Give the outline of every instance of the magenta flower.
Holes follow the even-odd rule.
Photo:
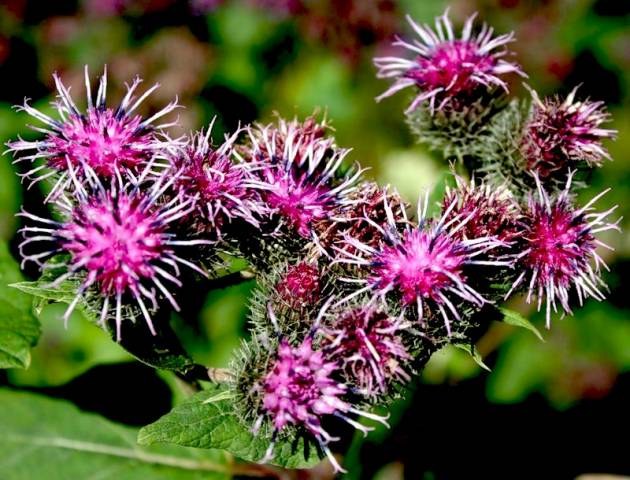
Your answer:
[[[278,282],[275,288],[280,300],[294,310],[299,310],[316,304],[320,300],[321,292],[320,272],[317,265],[305,262],[301,262],[289,267]]]
[[[430,111],[440,110],[447,106],[457,109],[471,104],[480,97],[482,93],[499,88],[507,92],[508,86],[503,77],[511,72],[526,77],[519,65],[504,59],[509,53],[505,46],[514,40],[513,33],[501,35],[493,38],[493,29],[484,24],[477,36],[472,33],[475,14],[468,18],[460,38],[455,37],[447,9],[443,16],[435,18],[435,32],[427,25],[421,26],[407,15],[407,20],[420,38],[410,43],[399,38],[393,45],[402,47],[414,53],[413,59],[393,56],[377,58],[373,61],[378,68],[378,77],[396,79],[391,87],[377,98],[377,102],[407,87],[415,87],[420,91],[408,108],[407,112],[414,111],[423,101],[429,101]]]
[[[83,295],[102,298],[100,320],[103,327],[110,316],[115,319],[117,339],[120,340],[123,308],[131,302],[137,304],[152,334],[156,333],[148,310],[157,308],[157,296],[161,295],[169,301],[175,310],[180,309],[166,285],[180,286],[178,265],[185,265],[205,275],[199,267],[177,255],[174,250],[180,246],[208,243],[202,240],[177,240],[169,229],[170,223],[191,213],[193,207],[190,200],[172,201],[162,207],[157,201],[174,180],[172,176],[168,181],[155,182],[145,193],[126,186],[119,188],[113,186],[108,190],[94,179],[89,191],[79,184],[73,198],[58,197],[55,204],[66,218],[61,222],[45,219],[23,212],[22,216],[37,222],[39,226],[28,226],[21,229],[26,239],[19,245],[24,261],[34,261],[43,268],[50,266],[42,262],[56,254],[68,254],[67,272],[57,278],[50,287],[56,287],[69,278],[81,281],[77,294],[64,315],[66,322]],[[49,249],[38,248],[35,253],[24,253],[26,245],[48,243]],[[125,312],[135,316],[134,312],[125,307]]]
[[[569,302],[569,291],[573,288],[577,294],[580,306],[585,298],[592,297],[598,300],[604,300],[604,295],[600,289],[606,286],[599,275],[601,266],[607,269],[606,264],[596,251],[596,246],[613,249],[596,238],[595,234],[609,230],[619,230],[618,222],[610,223],[604,221],[618,206],[601,213],[593,212],[592,205],[609,190],[598,195],[582,208],[573,207],[570,197],[571,175],[564,190],[553,199],[546,193],[537,177],[538,199],[531,197],[523,218],[524,230],[521,236],[524,251],[519,255],[517,269],[523,269],[505,298],[526,281],[528,285],[527,303],[531,302],[533,296],[537,296],[537,307],[539,311],[544,299],[546,303],[546,323],[549,328],[551,319],[551,310],[557,313],[557,301],[566,313],[571,313]]]
[[[349,236],[372,247],[376,247],[384,241],[383,230],[387,228],[388,220],[385,206],[389,204],[389,209],[395,216],[394,220],[397,225],[403,225],[409,222],[404,214],[405,204],[396,191],[388,187],[381,187],[373,182],[361,182],[351,196],[351,204],[340,209],[333,217],[324,219],[316,224],[316,228],[321,244],[329,251],[335,246],[343,246],[351,252],[352,248],[344,239]]]
[[[189,198],[195,203],[199,216],[193,223],[202,231],[209,230],[214,232],[218,239],[222,237],[222,226],[235,219],[242,219],[253,225],[259,225],[254,215],[259,212],[258,204],[247,184],[250,175],[251,164],[232,162],[233,144],[239,132],[228,138],[218,147],[213,147],[210,140],[212,124],[206,132],[201,131],[192,136],[185,148],[176,152],[170,162],[179,174],[175,185],[177,190],[181,192],[184,198]]]
[[[389,211],[390,226],[382,232],[388,243],[380,248],[374,248],[347,236],[347,243],[357,251],[356,255],[350,249],[338,249],[339,257],[336,262],[353,264],[367,271],[367,278],[349,279],[364,286],[346,297],[342,302],[370,290],[383,299],[392,292],[404,308],[416,305],[419,322],[424,325],[425,306],[430,314],[439,310],[449,336],[451,332],[451,319],[462,320],[456,305],[461,300],[480,308],[487,301],[468,284],[466,271],[469,267],[477,265],[508,266],[511,262],[488,259],[478,259],[477,257],[505,244],[493,237],[479,237],[472,239],[460,239],[456,233],[465,226],[470,217],[456,216],[446,221],[456,204],[452,203],[437,222],[426,222],[427,197],[424,203],[424,210],[420,201],[418,207],[419,227],[407,225],[400,234],[396,229],[393,214]]]
[[[269,125],[249,132],[252,143],[252,150],[247,160],[254,163],[256,178],[250,181],[250,186],[258,191],[269,219],[277,219],[280,226],[286,225],[301,237],[317,241],[316,222],[329,217],[339,209],[352,203],[350,195],[355,188],[355,184],[362,172],[358,169],[352,174],[337,178],[339,168],[349,151],[335,146],[333,140],[321,137],[317,129],[308,123],[301,124],[295,121],[290,123],[282,122],[279,129]]]
[[[476,182],[473,178],[468,184],[460,176],[455,176],[457,184],[456,188],[447,188],[442,204],[442,210],[451,212],[445,217],[447,222],[456,218],[467,219],[462,228],[455,232],[455,236],[461,239],[494,238],[508,245],[520,234],[520,207],[507,188],[494,187],[482,182]]]
[[[394,382],[404,383],[411,379],[404,367],[412,358],[399,335],[409,326],[400,318],[394,318],[373,306],[368,306],[347,311],[331,321],[331,325],[321,328],[325,336],[324,348],[329,352],[330,358],[337,360],[348,382],[357,385],[361,394],[371,397],[386,393]]]
[[[543,180],[555,173],[565,174],[577,166],[577,162],[584,161],[589,166],[599,166],[604,158],[611,158],[602,144],[603,138],[615,138],[616,130],[599,128],[602,123],[609,121],[610,115],[606,112],[603,102],[575,101],[576,88],[563,100],[558,97],[540,99],[535,91],[531,90],[533,101],[531,117],[525,128],[522,146],[528,169]]]
[[[353,419],[349,415],[357,415],[381,422],[387,425],[382,417],[358,410],[350,403],[342,398],[348,392],[347,386],[335,379],[339,372],[337,363],[326,358],[322,350],[313,350],[312,337],[308,336],[298,347],[293,347],[285,340],[281,341],[277,352],[277,356],[270,369],[262,381],[263,396],[262,409],[263,413],[258,422],[259,425],[266,416],[272,422],[274,429],[274,437],[286,427],[292,425],[303,428],[315,438],[330,460],[336,471],[344,472],[328,448],[328,443],[339,439],[330,436],[321,423],[324,416],[333,415],[343,419],[351,425],[365,433],[372,430]],[[262,462],[272,459],[274,444],[273,439]]]
[[[121,177],[135,181],[138,173],[145,170],[146,165],[159,166],[159,160],[176,145],[169,137],[157,135],[165,128],[174,123],[153,124],[179,106],[174,101],[147,119],[134,113],[139,106],[159,85],[154,85],[138,98],[134,96],[142,79],[136,78],[130,86],[120,105],[114,109],[106,106],[107,72],[101,77],[95,101],[93,101],[88,71],[86,66],[85,75],[87,98],[87,111],[83,113],[78,108],[58,75],[53,75],[58,91],[58,101],[54,103],[59,118],[55,119],[33,108],[27,101],[19,108],[43,123],[44,127],[32,127],[46,136],[42,140],[32,141],[19,140],[8,143],[9,150],[15,152],[31,152],[27,155],[17,157],[16,161],[44,159],[44,163],[24,174],[36,182],[52,177],[57,180],[49,198],[53,198],[57,193],[72,184],[70,179],[73,175],[81,182],[89,176],[86,170],[90,169],[103,180]]]

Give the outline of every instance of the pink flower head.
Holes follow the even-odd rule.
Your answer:
[[[506,74],[515,73],[525,77],[519,65],[504,59],[509,53],[505,46],[514,40],[513,33],[501,35],[493,38],[493,29],[484,24],[477,36],[472,33],[475,14],[469,17],[466,22],[460,39],[455,37],[447,9],[443,16],[435,18],[435,32],[427,25],[420,26],[407,15],[408,21],[419,37],[410,43],[399,38],[394,44],[412,52],[414,57],[410,59],[394,56],[377,58],[373,61],[378,68],[378,78],[394,78],[395,81],[390,88],[377,98],[378,101],[408,87],[415,87],[420,91],[408,108],[407,112],[414,111],[423,101],[429,101],[431,111],[449,106],[458,109],[462,106],[469,105],[479,98],[482,93],[499,88],[508,91],[507,83],[503,78]]]
[[[180,286],[178,265],[185,265],[206,275],[199,267],[177,255],[174,250],[180,246],[208,243],[202,240],[188,241],[176,239],[169,229],[170,223],[190,213],[193,207],[189,200],[173,201],[163,206],[156,204],[157,200],[173,181],[173,176],[169,181],[153,183],[146,193],[125,185],[118,188],[113,184],[108,190],[96,180],[89,184],[89,190],[78,184],[72,199],[59,195],[54,204],[63,212],[64,220],[59,222],[42,218],[23,212],[22,216],[38,222],[39,226],[28,226],[21,229],[26,238],[19,247],[25,261],[34,261],[44,269],[50,265],[41,262],[56,254],[68,254],[67,271],[50,285],[56,287],[68,279],[80,279],[80,286],[77,294],[64,315],[66,321],[84,294],[90,292],[103,299],[100,320],[103,325],[110,316],[115,319],[118,341],[120,337],[123,306],[132,301],[138,306],[152,334],[156,334],[149,312],[149,308],[157,309],[157,295],[165,297],[177,311],[179,307],[166,285]],[[50,249],[30,254],[23,252],[28,244],[50,243]],[[151,302],[148,309],[144,300]]]
[[[274,429],[274,437],[289,425],[303,428],[316,439],[332,463],[336,471],[344,471],[336,461],[327,445],[338,438],[331,437],[321,424],[323,417],[333,415],[343,419],[351,425],[365,433],[371,430],[350,417],[350,415],[358,415],[387,424],[382,417],[358,410],[349,402],[343,399],[349,389],[335,378],[340,374],[337,362],[328,359],[322,350],[313,349],[313,338],[309,336],[295,348],[285,340],[281,340],[275,360],[262,381],[263,396],[261,421],[266,417],[272,422]],[[263,461],[267,461],[272,458],[274,445],[273,440]]]
[[[327,340],[323,343],[331,358],[338,361],[349,383],[356,384],[362,394],[371,397],[386,393],[393,382],[408,382],[410,377],[403,367],[412,359],[399,335],[407,326],[401,318],[394,318],[373,306],[350,309],[332,321],[329,326],[321,328]]]
[[[563,100],[558,97],[540,99],[536,92],[532,90],[533,104],[531,117],[525,128],[522,146],[528,170],[536,174],[542,181],[556,172],[564,175],[577,166],[577,162],[584,161],[589,166],[599,166],[604,158],[611,158],[602,144],[602,139],[615,137],[617,131],[600,128],[600,125],[610,119],[603,102],[575,101],[576,88]]]
[[[120,177],[135,180],[138,173],[145,170],[146,166],[161,158],[174,146],[174,142],[166,137],[161,138],[156,134],[173,123],[154,125],[155,121],[177,108],[177,101],[173,102],[147,119],[134,113],[143,100],[159,86],[153,86],[138,98],[134,95],[142,79],[136,78],[130,86],[120,105],[116,108],[106,107],[107,72],[101,77],[95,101],[93,101],[88,71],[86,66],[85,77],[87,96],[87,110],[81,113],[66,87],[56,73],[54,77],[58,92],[58,101],[54,103],[59,119],[53,118],[37,110],[25,101],[21,109],[44,124],[44,128],[32,127],[46,136],[42,140],[32,141],[19,140],[8,143],[9,150],[15,152],[32,152],[25,156],[19,156],[16,161],[44,159],[44,164],[36,167],[25,174],[28,178],[34,178],[34,183],[54,176],[57,180],[49,199],[72,183],[69,177],[74,176],[81,182],[88,177],[87,169],[91,169],[100,178],[106,180]]]
[[[298,310],[314,305],[321,299],[321,284],[320,280],[321,274],[316,264],[304,262],[300,262],[288,268],[276,286],[276,291],[281,301],[293,309]]]
[[[456,216],[447,221],[456,204],[452,203],[437,222],[426,222],[427,197],[423,209],[421,201],[418,207],[419,227],[407,225],[400,234],[390,209],[388,213],[389,229],[382,232],[387,241],[386,245],[375,248],[348,237],[346,241],[357,253],[347,249],[338,249],[339,255],[337,262],[357,265],[367,272],[367,278],[351,280],[364,286],[346,297],[344,301],[370,290],[383,298],[393,292],[400,301],[403,308],[416,305],[419,320],[422,324],[426,306],[429,312],[440,311],[449,336],[451,332],[451,319],[462,320],[455,304],[462,300],[480,308],[487,301],[468,284],[466,271],[470,266],[481,265],[506,266],[511,264],[506,261],[478,259],[479,256],[505,244],[493,237],[479,237],[472,239],[460,239],[456,233],[465,226],[470,217]]]
[[[407,207],[397,192],[388,187],[382,187],[373,182],[361,182],[351,196],[352,203],[348,206],[341,209],[331,218],[326,218],[319,222],[316,227],[321,245],[328,249],[342,245],[351,252],[351,246],[345,242],[345,238],[349,236],[372,247],[376,247],[384,241],[383,229],[389,228],[385,205],[388,205],[395,217],[395,222],[400,225],[407,223],[407,217],[401,213]]]
[[[258,205],[247,185],[251,164],[235,163],[232,159],[233,143],[239,132],[226,139],[224,143],[215,148],[210,141],[212,124],[206,132],[201,131],[192,136],[185,148],[175,154],[170,162],[179,174],[175,185],[185,198],[191,198],[196,205],[200,218],[195,223],[202,230],[213,230],[217,237],[221,238],[221,227],[226,223],[238,218],[242,219],[254,225],[259,225],[253,213],[258,212]]]
[[[278,219],[281,225],[285,225],[304,238],[317,240],[315,222],[330,217],[339,207],[351,204],[350,194],[355,188],[355,184],[362,172],[358,170],[353,174],[337,178],[339,168],[349,151],[336,147],[331,139],[320,137],[317,130],[307,123],[303,124],[296,122],[281,122],[280,129],[272,126],[263,127],[254,132],[250,128],[250,135],[253,147],[249,160],[256,164],[255,173],[256,178],[250,181],[250,186],[259,192],[262,203],[267,210],[269,219],[274,218]]]
[[[468,184],[460,177],[456,175],[457,188],[448,188],[442,202],[442,211],[450,211],[446,218],[447,222],[455,218],[468,219],[462,227],[454,234],[459,239],[494,238],[509,245],[520,233],[519,219],[520,215],[520,207],[506,188],[494,187],[482,182],[477,184],[473,178]]]
[[[580,304],[589,296],[602,301],[605,297],[599,288],[606,287],[600,276],[600,266],[607,268],[606,264],[596,251],[596,246],[612,249],[594,236],[597,233],[609,230],[619,230],[618,221],[612,224],[605,221],[606,217],[615,210],[616,206],[602,213],[594,212],[592,206],[607,190],[598,195],[583,207],[578,209],[573,205],[569,196],[571,177],[570,175],[565,190],[553,198],[546,193],[537,177],[538,198],[531,197],[523,219],[525,231],[522,235],[523,251],[518,261],[517,269],[523,269],[505,298],[520,285],[528,283],[527,303],[531,302],[533,296],[537,296],[537,306],[539,311],[544,299],[546,303],[546,313],[547,327],[550,327],[551,311],[557,312],[557,301],[566,313],[571,313],[569,302],[569,291],[574,288]]]

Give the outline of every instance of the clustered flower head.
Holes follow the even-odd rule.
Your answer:
[[[246,185],[251,177],[251,164],[233,162],[233,144],[239,132],[235,133],[216,149],[211,142],[212,125],[204,132],[203,130],[192,135],[184,148],[175,151],[170,160],[172,165],[177,172],[176,190],[186,199],[188,199],[196,205],[196,211],[201,217],[203,221],[194,223],[196,230],[210,228],[219,239],[222,235],[223,227],[234,220],[241,219],[255,226],[259,225],[256,216],[260,210],[253,193]]]
[[[351,203],[350,195],[355,188],[355,184],[361,174],[361,170],[345,175],[339,174],[339,169],[350,150],[336,147],[333,139],[321,136],[324,128],[310,121],[303,123],[282,121],[279,127],[272,125],[254,127],[249,130],[250,146],[245,150],[244,161],[254,164],[252,168],[254,174],[248,185],[259,193],[261,204],[266,211],[266,215],[271,221],[264,222],[268,230],[277,233],[284,227],[306,239],[317,239],[315,227],[317,221],[328,217],[342,207]]]
[[[142,81],[139,77],[132,82],[120,104],[115,109],[106,104],[107,72],[101,76],[94,99],[87,66],[84,73],[87,98],[87,109],[82,113],[58,75],[54,75],[58,98],[54,105],[58,118],[54,118],[37,110],[26,101],[20,108],[44,126],[34,126],[33,129],[44,134],[44,138],[36,141],[19,140],[8,143],[9,150],[20,154],[15,162],[43,160],[44,162],[25,173],[25,177],[32,178],[36,182],[52,177],[56,181],[50,196],[72,185],[72,176],[80,182],[87,180],[89,168],[104,180],[121,178],[133,180],[150,165],[154,169],[160,166],[165,156],[177,143],[163,135],[163,130],[174,123],[170,122],[159,124],[154,123],[178,107],[176,100],[146,119],[136,112],[142,103],[159,85],[155,85],[137,97],[137,91]]]
[[[533,103],[531,116],[526,126],[522,142],[522,147],[528,170],[536,173],[543,180],[555,174],[566,176],[570,170],[577,168],[582,161],[588,166],[600,166],[604,158],[611,158],[602,144],[604,138],[614,138],[616,130],[601,128],[601,125],[610,119],[603,102],[586,100],[582,101],[576,100],[577,87],[564,99],[557,96],[541,100],[536,92],[532,90]]]
[[[507,74],[524,75],[506,48],[513,34],[495,36],[486,24],[475,34],[472,15],[457,38],[446,12],[436,20],[435,31],[408,19],[420,39],[395,43],[412,52],[413,58],[377,58],[378,76],[395,80],[381,98],[409,86],[419,91],[409,110],[428,107],[427,112],[474,108],[492,113],[475,117],[481,124],[458,130],[470,117],[444,115],[436,128],[446,125],[440,145],[451,163],[455,185],[419,199],[415,213],[393,188],[363,179],[363,169],[349,163],[350,150],[338,146],[325,119],[283,120],[246,126],[213,142],[212,125],[174,140],[168,134],[168,123],[155,123],[177,106],[173,103],[146,119],[137,110],[155,86],[136,98],[140,79],[134,81],[117,109],[105,105],[106,75],[101,78],[94,102],[86,70],[87,108],[82,113],[57,75],[57,119],[43,114],[25,102],[21,108],[43,123],[40,140],[18,140],[7,145],[17,160],[43,163],[24,174],[53,188],[44,202],[54,210],[53,219],[22,212],[24,240],[19,247],[25,261],[34,261],[44,272],[48,288],[75,289],[64,319],[77,308],[96,315],[105,329],[113,324],[117,342],[125,337],[126,322],[139,320],[147,326],[147,339],[169,328],[159,310],[179,310],[178,297],[184,284],[210,276],[219,283],[255,276],[257,280],[249,305],[249,334],[235,353],[228,377],[235,415],[270,442],[263,461],[280,462],[278,451],[303,439],[329,458],[336,471],[344,471],[331,450],[338,438],[339,420],[367,434],[366,419],[386,424],[385,418],[370,411],[401,395],[434,351],[446,344],[470,345],[504,300],[521,293],[541,310],[544,303],[548,327],[553,313],[567,313],[590,297],[603,301],[605,288],[601,270],[607,268],[599,248],[611,249],[598,235],[620,227],[607,219],[616,206],[599,214],[593,206],[603,193],[582,207],[575,200],[574,166],[596,167],[607,154],[602,142],[614,134],[600,126],[608,117],[601,102],[575,101],[575,90],[566,100],[533,98],[533,106],[525,114],[511,103],[494,101],[507,91]],[[249,274],[230,272],[207,260],[217,258],[248,262]],[[449,141],[456,142],[459,155],[450,155]],[[498,178],[492,173],[499,170],[511,173]]]
[[[478,34],[473,33],[474,14],[467,19],[460,38],[456,37],[447,11],[435,20],[435,31],[427,25],[420,25],[408,16],[407,20],[419,38],[409,41],[399,38],[393,44],[411,52],[412,58],[392,56],[376,58],[374,62],[378,69],[378,78],[394,79],[394,84],[376,99],[379,100],[388,97],[399,91],[409,87],[417,89],[418,93],[406,111],[411,113],[424,102],[428,102],[431,111],[443,109],[447,107],[459,110],[466,104],[470,104],[485,94],[497,88],[507,92],[509,87],[504,77],[509,74],[524,75],[519,65],[506,59],[509,55],[506,45],[514,41],[513,33],[493,37],[493,29],[484,24]]]
[[[324,345],[332,358],[337,360],[346,378],[356,383],[359,392],[368,397],[376,398],[380,395],[388,393],[395,383],[403,384],[411,380],[408,365],[412,358],[403,340],[403,334],[410,325],[401,317],[394,317],[377,307],[370,305],[347,310],[334,317],[330,327],[323,326],[322,330],[325,336]]]
[[[522,251],[519,255],[518,268],[521,273],[514,283],[514,289],[523,283],[527,285],[527,299],[529,303],[534,295],[537,299],[538,310],[545,300],[547,326],[551,325],[551,311],[557,312],[558,302],[565,313],[571,313],[569,302],[569,293],[572,288],[577,294],[580,306],[588,296],[600,300],[606,299],[602,289],[607,287],[600,277],[600,267],[607,268],[606,264],[596,250],[597,245],[608,249],[612,248],[594,236],[600,232],[619,229],[617,223],[610,223],[605,219],[618,207],[614,207],[604,212],[594,212],[592,206],[605,192],[597,196],[580,209],[573,204],[570,194],[571,177],[568,178],[566,189],[557,195],[551,198],[537,178],[538,192],[530,197],[527,207],[523,213],[523,231],[520,237]]]

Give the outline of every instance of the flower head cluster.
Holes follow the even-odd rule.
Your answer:
[[[408,50],[415,56],[411,59],[393,56],[377,58],[373,61],[378,68],[378,77],[396,79],[391,87],[376,99],[380,100],[408,87],[417,88],[419,92],[406,111],[412,112],[422,103],[428,101],[431,111],[438,110],[448,107],[458,110],[463,107],[471,104],[485,93],[496,89],[509,90],[504,76],[511,73],[525,76],[519,65],[504,59],[509,53],[505,46],[514,40],[513,33],[493,37],[493,29],[484,24],[478,34],[473,34],[473,24],[476,14],[467,19],[460,38],[456,38],[447,12],[435,20],[435,32],[427,25],[421,26],[408,16],[407,19],[419,38],[410,42],[399,39],[393,44]]]
[[[162,206],[156,202],[172,180],[155,182],[145,193],[126,185],[111,185],[108,190],[95,178],[85,187],[77,183],[77,189],[72,198],[60,195],[55,202],[65,218],[59,222],[38,217],[24,212],[23,216],[35,222],[38,226],[26,226],[22,230],[26,238],[20,246],[24,259],[37,262],[43,268],[49,266],[44,262],[56,254],[68,254],[65,273],[54,280],[52,285],[57,286],[68,279],[79,279],[80,285],[77,294],[64,315],[66,321],[80,300],[86,295],[94,291],[100,300],[100,319],[103,326],[110,315],[115,320],[117,340],[120,340],[123,308],[133,302],[137,305],[152,334],[156,333],[149,311],[157,308],[158,296],[165,297],[176,311],[180,308],[166,285],[180,286],[178,264],[188,266],[204,274],[196,265],[177,255],[175,250],[183,245],[199,245],[202,241],[177,240],[169,229],[169,224],[190,213],[193,207],[191,201],[181,200]],[[34,244],[39,246],[31,254],[24,250]],[[42,243],[50,246],[42,249]]]
[[[341,209],[332,217],[321,220],[316,226],[320,243],[328,251],[342,246],[349,249],[353,248],[344,240],[348,236],[375,248],[384,241],[383,231],[389,228],[388,224],[387,209],[394,215],[394,222],[400,226],[409,223],[405,213],[405,204],[396,191],[386,187],[381,187],[373,182],[362,182],[350,196],[351,204]]]
[[[356,385],[361,394],[374,398],[386,393],[394,383],[404,383],[410,380],[410,376],[404,367],[412,358],[404,344],[402,334],[409,325],[401,318],[394,318],[384,311],[373,306],[366,306],[347,310],[330,322],[332,325],[321,327],[325,337],[324,348],[329,351],[330,357],[338,361],[348,383]]]
[[[569,302],[569,291],[574,288],[580,303],[589,296],[599,300],[605,299],[601,289],[605,285],[600,277],[600,267],[608,268],[596,250],[597,245],[607,248],[611,248],[594,236],[598,233],[609,230],[618,230],[617,223],[608,223],[605,218],[615,210],[616,206],[604,212],[594,212],[592,206],[606,191],[597,196],[582,208],[574,207],[570,197],[570,176],[566,189],[554,197],[549,197],[537,178],[538,196],[530,198],[528,207],[523,216],[524,230],[520,237],[523,244],[516,269],[522,270],[508,295],[520,285],[528,285],[527,301],[531,302],[532,296],[537,296],[537,304],[539,311],[544,300],[546,304],[547,325],[550,325],[551,311],[557,311],[557,302],[566,313],[571,313]]]
[[[446,222],[456,219],[467,219],[460,230],[454,233],[456,237],[462,239],[493,238],[508,245],[520,234],[520,207],[508,189],[499,187],[494,187],[488,183],[477,182],[473,178],[468,184],[460,176],[454,176],[457,184],[456,188],[447,188],[442,204],[442,211],[449,212],[446,218]]]
[[[134,180],[140,172],[146,172],[147,165],[157,166],[176,143],[164,136],[160,136],[160,132],[173,123],[153,124],[178,107],[175,100],[163,109],[146,119],[135,112],[141,104],[159,85],[154,86],[136,98],[136,91],[142,80],[136,77],[118,107],[114,108],[106,106],[107,73],[101,77],[95,99],[93,100],[88,71],[86,66],[85,77],[87,97],[87,111],[81,112],[70,95],[69,90],[55,73],[54,77],[58,92],[58,101],[54,104],[58,115],[57,120],[37,110],[25,101],[21,109],[42,123],[44,127],[32,127],[46,136],[41,140],[33,141],[19,140],[8,143],[9,150],[20,154],[16,161],[44,159],[44,163],[27,172],[26,176],[37,181],[52,177],[57,181],[49,198],[71,185],[72,176],[83,182],[89,175],[87,171],[91,169],[100,179],[107,180],[120,178]]]
[[[318,303],[322,293],[321,276],[320,270],[316,264],[305,262],[301,262],[289,267],[278,282],[275,288],[277,294],[280,300],[294,310],[300,310],[304,308],[311,307]]]
[[[255,177],[248,184],[259,193],[262,205],[267,210],[267,219],[278,225],[273,230],[285,226],[305,239],[317,239],[314,226],[317,221],[328,217],[340,207],[349,204],[351,195],[361,171],[338,178],[338,171],[348,152],[335,146],[331,139],[320,138],[319,130],[311,124],[302,124],[292,122],[277,128],[273,126],[259,127],[255,132],[250,129],[251,146],[246,161],[253,162]]]
[[[175,188],[183,197],[195,203],[197,212],[200,216],[200,221],[194,222],[194,227],[201,233],[206,230],[213,231],[218,238],[222,238],[222,226],[235,219],[242,219],[253,225],[258,225],[256,215],[259,209],[253,193],[247,184],[251,174],[251,164],[235,163],[232,159],[233,144],[239,132],[228,138],[216,149],[211,143],[210,137],[212,129],[212,124],[205,132],[201,131],[191,136],[184,148],[175,152],[170,160],[173,168],[178,172]]]
[[[322,426],[322,418],[333,415],[344,420],[351,425],[364,432],[371,430],[353,419],[351,415],[358,415],[385,423],[384,419],[376,415],[360,411],[343,398],[348,392],[348,387],[336,379],[339,369],[337,362],[328,358],[323,351],[313,348],[313,339],[310,335],[296,347],[281,339],[273,364],[262,380],[263,397],[261,422],[266,417],[272,422],[275,432],[279,432],[289,425],[305,429],[318,441],[322,449],[328,456],[336,471],[344,471],[336,461],[327,445],[338,438],[332,437]],[[272,441],[265,458],[270,459],[273,454],[274,443]]]
[[[604,102],[580,101],[575,100],[577,87],[564,100],[558,97],[540,99],[536,92],[532,90],[533,103],[531,116],[525,128],[522,144],[522,148],[528,170],[536,174],[542,181],[556,173],[564,176],[571,170],[578,166],[581,160],[589,166],[599,166],[604,158],[610,158],[608,153],[602,145],[602,139],[612,138],[617,134],[615,130],[601,128],[602,124],[609,120],[609,115],[605,110]]]
[[[392,229],[383,232],[389,242],[380,248],[375,248],[348,237],[346,241],[360,253],[354,254],[346,250],[340,250],[341,258],[339,262],[353,264],[368,271],[366,278],[353,280],[366,285],[345,298],[349,299],[369,290],[381,298],[393,293],[402,307],[416,306],[419,322],[424,323],[425,312],[433,313],[439,311],[450,336],[452,319],[459,321],[462,317],[456,306],[461,300],[478,307],[486,303],[485,299],[468,284],[466,270],[475,265],[506,266],[509,262],[491,259],[478,259],[478,256],[505,244],[493,237],[458,238],[457,232],[464,227],[470,218],[457,215],[447,221],[451,212],[455,208],[456,202],[452,202],[437,222],[426,221],[427,200],[423,205],[419,202],[418,214],[420,226],[408,226],[401,232],[395,230],[392,213],[388,214]]]

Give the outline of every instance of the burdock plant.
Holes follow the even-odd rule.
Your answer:
[[[174,140],[167,133],[175,101],[146,119],[136,112],[153,87],[140,94],[140,79],[134,80],[116,108],[106,103],[107,78],[104,73],[94,94],[86,68],[86,106],[79,108],[58,76],[54,118],[25,103],[19,107],[35,119],[41,139],[7,143],[17,162],[34,162],[23,176],[52,187],[46,201],[50,216],[22,212],[24,241],[18,246],[25,262],[33,261],[44,271],[41,280],[17,286],[39,297],[68,302],[65,320],[78,308],[146,364],[173,370],[199,393],[141,432],[142,442],[162,441],[197,447],[226,449],[246,461],[304,468],[327,456],[336,471],[344,471],[338,458],[348,434],[348,425],[368,435],[376,421],[386,425],[388,403],[404,394],[433,352],[446,344],[470,345],[499,313],[501,302],[518,294],[545,311],[548,328],[553,317],[568,314],[589,297],[604,301],[606,289],[600,270],[607,268],[598,248],[610,248],[598,235],[619,227],[608,219],[616,207],[594,210],[603,193],[581,206],[575,195],[574,171],[595,169],[609,156],[602,142],[616,133],[601,126],[609,119],[603,103],[579,98],[579,89],[564,97],[541,98],[534,90],[521,101],[508,97],[514,80],[526,76],[508,49],[514,34],[496,35],[488,25],[476,26],[472,15],[458,35],[446,12],[430,27],[409,18],[413,39],[397,38],[398,55],[375,59],[378,77],[393,81],[378,100],[405,90],[413,93],[406,115],[415,134],[450,161],[453,174],[441,198],[422,197],[415,209],[393,189],[364,179],[364,169],[349,162],[350,150],[339,146],[327,121],[316,116],[243,126],[220,141],[212,138],[212,125]],[[229,369],[218,371],[195,364],[183,349],[169,323],[171,311],[179,311],[181,289],[220,287],[251,278],[257,279],[249,305],[248,334],[234,354]]]

